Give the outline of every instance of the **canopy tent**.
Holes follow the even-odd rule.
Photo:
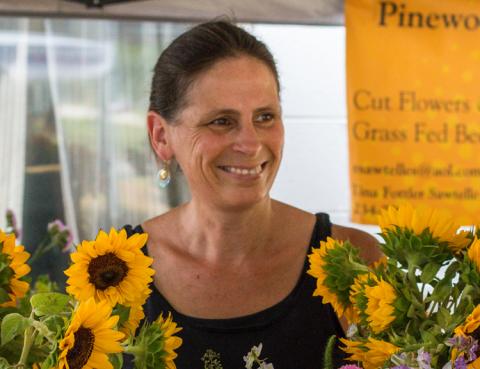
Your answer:
[[[57,16],[126,19],[175,20],[191,20],[196,21],[209,20],[223,14],[242,22],[280,23],[322,25],[336,25],[343,24],[343,0],[240,0],[135,0],[131,1],[121,0],[24,0],[19,1],[0,0],[0,15]]]

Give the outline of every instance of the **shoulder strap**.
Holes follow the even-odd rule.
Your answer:
[[[331,227],[332,225],[330,221],[329,215],[326,213],[315,213],[316,221],[310,242],[310,246],[318,247],[321,241],[325,241],[327,237],[331,237]]]
[[[133,234],[140,233],[144,233],[143,229],[142,229],[141,225],[136,225],[138,226],[134,227],[133,226],[129,224],[122,227],[126,232],[128,237],[132,236]]]

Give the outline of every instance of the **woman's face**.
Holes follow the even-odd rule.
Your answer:
[[[186,106],[176,118],[177,124],[166,126],[166,134],[174,156],[181,167],[189,183],[193,200],[207,201],[221,207],[247,207],[258,202],[267,197],[280,163],[284,139],[284,132],[276,80],[267,66],[257,59],[246,56],[227,58],[218,62],[197,77],[191,85],[186,98]]]

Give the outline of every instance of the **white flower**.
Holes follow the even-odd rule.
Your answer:
[[[347,338],[352,338],[354,336],[358,333],[358,326],[355,324],[350,324],[349,326],[346,334]]]
[[[248,369],[252,369],[252,366],[255,361],[255,359],[250,351],[247,355],[248,356],[244,356],[243,358],[245,362],[245,368]]]
[[[245,368],[248,369],[252,369],[253,364],[258,361],[262,348],[262,343],[261,343],[257,346],[253,346],[248,354],[245,356],[243,358],[245,362]],[[263,368],[262,365],[260,368],[264,369]],[[271,368],[266,368],[268,369],[272,369],[273,367]]]
[[[257,346],[253,346],[251,350],[251,352],[257,357],[255,358],[259,358],[260,355],[262,350],[263,344],[261,343]]]

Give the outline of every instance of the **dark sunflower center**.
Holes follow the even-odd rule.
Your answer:
[[[92,353],[94,345],[95,338],[91,330],[87,328],[81,327],[74,333],[74,338],[75,340],[73,348],[68,351],[67,356],[67,361],[69,365],[70,369],[80,369],[85,366],[89,359]]]
[[[97,289],[104,290],[111,286],[117,286],[125,277],[128,271],[128,267],[125,262],[112,253],[108,253],[91,260],[89,264],[88,269],[90,283],[94,284]]]

